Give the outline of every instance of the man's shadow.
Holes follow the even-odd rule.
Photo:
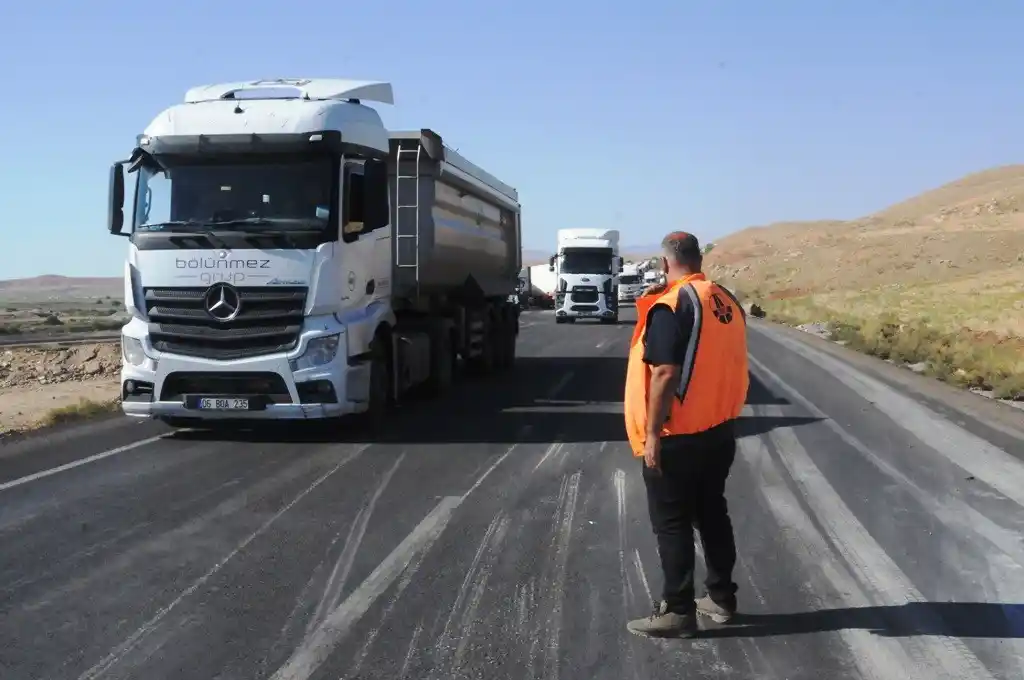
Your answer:
[[[728,625],[706,624],[702,637],[713,638],[746,638],[793,635],[854,629],[862,629],[883,637],[948,636],[963,638],[976,638],[1015,639],[1024,638],[1024,604],[920,602],[894,606],[874,606],[858,608],[839,608],[787,614],[737,614]]]

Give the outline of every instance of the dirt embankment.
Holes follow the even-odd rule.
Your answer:
[[[100,405],[108,404],[118,397],[118,379],[120,368],[120,351],[118,342],[49,349],[24,348],[0,350],[0,434],[22,430],[72,417],[79,413],[85,415],[101,411]]]
[[[117,377],[120,369],[120,352],[118,343],[104,343],[52,349],[20,348],[0,351],[0,391],[31,385],[42,385]]]

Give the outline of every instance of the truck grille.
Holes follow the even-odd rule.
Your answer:
[[[164,379],[160,397],[161,401],[181,400],[185,395],[195,394],[200,395],[226,395],[236,397],[256,395],[266,398],[268,403],[281,404],[293,403],[283,378],[276,373],[257,372],[221,373],[217,372],[173,372]]]
[[[150,321],[149,330],[152,343],[157,350],[173,354],[226,360],[256,356],[289,350],[295,347],[301,330],[307,292],[307,287],[244,287],[236,288],[239,302],[238,315],[227,321],[221,321],[207,311],[205,301],[208,288],[144,288],[146,310]]]
[[[597,287],[593,286],[577,286],[572,289],[571,298],[573,302],[586,303],[593,303],[598,301],[599,295]]]

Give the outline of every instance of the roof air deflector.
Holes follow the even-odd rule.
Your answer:
[[[293,91],[295,97],[310,100],[343,100],[356,99],[394,105],[393,90],[391,83],[380,81],[364,81],[340,79],[294,79],[282,78],[251,81],[244,81],[197,86],[189,89],[185,96],[186,103],[236,99],[236,93],[247,92],[255,95],[260,91]],[[285,98],[278,94],[264,98],[271,99]],[[244,99],[261,98],[250,96]]]

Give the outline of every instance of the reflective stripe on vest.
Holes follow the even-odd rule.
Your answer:
[[[701,302],[698,294],[692,283],[688,283],[681,288],[680,297],[684,292],[689,296],[693,309],[693,329],[687,345],[681,370],[681,376],[679,386],[675,392],[680,401],[684,400],[691,380],[702,327],[703,315]]]

